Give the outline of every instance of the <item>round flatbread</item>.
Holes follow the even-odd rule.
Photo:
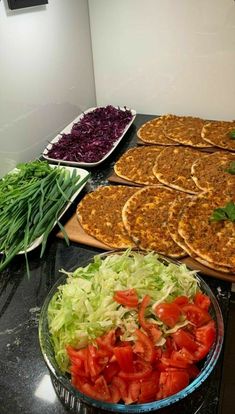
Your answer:
[[[222,188],[227,185],[235,185],[235,154],[219,151],[214,153],[200,158],[195,161],[192,166],[191,169],[192,178],[197,186],[199,188],[204,191],[208,191]]]
[[[121,248],[134,247],[135,245],[132,239],[128,235],[124,227],[122,220],[122,209],[127,200],[135,193],[137,189],[133,187],[123,186],[106,186],[97,188],[95,191],[86,194],[77,207],[77,216],[79,221],[85,232],[94,237],[98,240],[113,248]]]
[[[149,186],[137,191],[125,204],[123,209],[122,216],[124,225],[129,235],[140,248],[144,250],[153,250],[170,257],[181,257],[185,256],[185,252],[174,242],[167,227],[168,213],[168,207],[177,196],[179,192],[159,186]]]
[[[201,135],[202,129],[203,127],[208,121],[199,118],[188,116],[184,116],[168,115],[168,119],[165,121],[163,130],[167,137],[176,142],[185,145],[201,148],[207,148],[213,146],[204,140]]]
[[[235,270],[235,222],[227,220],[217,221],[212,221],[211,217],[215,209],[226,207],[229,202],[235,203],[235,195],[234,188],[231,188],[227,191],[202,193],[189,203],[183,210],[179,223],[178,229],[179,233],[183,238],[185,242],[194,253],[202,259],[212,264],[231,269],[233,273]]]
[[[188,193],[195,194],[199,193],[200,189],[196,185],[191,176],[191,166],[198,158],[202,158],[206,154],[192,148],[180,147],[168,147],[161,151],[157,158],[155,165],[153,168],[153,172],[157,179],[162,183],[168,186]]]
[[[146,146],[148,147],[141,146],[143,147],[132,148],[122,155],[119,160],[115,163],[114,168],[115,173],[120,177],[138,184],[146,185],[159,184],[158,180],[153,173],[153,167],[156,161],[156,159],[161,150],[153,146]]]
[[[221,265],[217,265],[202,259],[202,258],[197,256],[192,258],[196,261],[194,262],[198,262],[205,266],[215,270],[218,271],[225,273],[231,273],[231,268],[222,266]]]
[[[163,130],[165,120],[166,120],[167,116],[163,115],[163,116],[156,118],[153,119],[147,122],[141,126],[137,133],[138,138],[145,143],[151,144],[164,145],[173,145],[173,146],[177,145],[177,143],[166,137],[166,136]]]
[[[185,252],[197,262],[198,262],[205,266],[222,272],[229,273],[231,272],[231,268],[227,267],[216,265],[205,260],[197,256],[197,254],[192,250],[190,248],[185,242],[183,237],[179,234],[178,227],[179,221],[184,208],[193,198],[193,197],[183,193],[170,205],[168,215],[168,228],[173,239]]]
[[[194,253],[184,241],[183,237],[181,237],[178,231],[178,225],[180,217],[182,213],[183,208],[192,200],[192,196],[189,196],[191,195],[184,193],[182,193],[170,204],[168,212],[168,221],[167,225],[171,236],[175,242],[176,243],[191,257],[196,256]]]
[[[203,126],[201,135],[204,140],[210,144],[215,146],[233,151],[235,151],[235,121],[214,121],[210,123],[207,123]],[[234,133],[231,132],[233,131]]]

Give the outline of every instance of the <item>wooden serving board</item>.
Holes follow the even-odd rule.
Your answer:
[[[113,171],[111,175],[108,177],[108,181],[114,183],[126,185],[132,186],[143,187],[144,185],[139,184],[132,181],[127,180],[121,177],[120,177]]]
[[[66,232],[70,240],[74,242],[101,249],[108,251],[113,250],[113,249],[91,236],[86,233],[81,226],[79,222],[75,213],[68,221],[64,226]],[[188,256],[179,260],[179,261],[187,265],[190,269],[197,270],[207,276],[215,277],[215,278],[223,280],[234,283],[235,281],[235,274],[225,273],[211,269],[199,263],[191,257]],[[63,238],[63,234],[61,232],[57,233],[57,237]]]

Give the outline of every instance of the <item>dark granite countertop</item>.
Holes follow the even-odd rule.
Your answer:
[[[55,232],[50,236],[44,257],[40,259],[40,247],[29,253],[30,279],[27,275],[24,258],[20,256],[14,259],[9,267],[0,274],[0,414],[63,414],[67,412],[57,397],[51,383],[49,373],[42,357],[40,350],[38,336],[38,324],[41,307],[50,289],[59,275],[59,271],[62,267],[68,270],[101,252],[100,250],[73,243],[67,246],[63,240],[57,238]],[[90,169],[92,176],[89,182],[76,201],[66,214],[65,221],[73,212],[77,203],[84,193],[101,185],[107,184],[107,178],[111,171],[114,163],[127,148],[136,145],[136,131],[140,125],[154,117],[145,115],[137,115],[136,120],[122,141],[108,160],[95,169]],[[192,394],[190,413],[196,412],[201,414],[214,414],[218,412],[218,406],[224,357],[223,352],[216,367],[211,375],[202,407],[196,411],[197,403]],[[224,318],[226,329],[230,300],[230,283],[209,277],[204,277],[218,299]],[[175,414],[181,411],[175,410]]]

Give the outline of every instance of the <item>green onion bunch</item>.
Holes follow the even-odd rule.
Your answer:
[[[36,160],[28,163],[19,164],[16,169],[4,176],[0,181],[0,271],[2,271],[19,252],[25,252],[27,268],[28,268],[27,257],[27,250],[30,246],[37,238],[42,237],[42,241],[40,257],[43,255],[49,234],[56,222],[66,237],[67,236],[59,220],[60,215],[73,195],[87,179],[81,180],[75,168],[72,173],[67,169],[63,167],[52,167],[45,161]],[[65,238],[68,243],[68,237]]]

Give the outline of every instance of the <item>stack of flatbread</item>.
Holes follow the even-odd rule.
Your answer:
[[[235,156],[232,152],[235,148],[235,142],[231,137],[235,129],[235,122],[230,123],[219,121],[210,122],[197,118],[166,115],[147,122],[138,130],[138,137],[150,145],[131,148],[122,155],[113,167],[116,175],[122,179],[124,185],[100,187],[85,196],[77,208],[77,217],[85,232],[111,248],[138,248],[144,250],[153,250],[168,257],[181,258],[188,256],[212,269],[228,273],[235,273]],[[216,145],[217,151],[210,153],[202,150]]]
[[[197,117],[168,114],[169,115],[163,115],[147,122],[141,126],[137,132],[137,135],[141,142],[145,144],[160,145],[168,146],[173,145],[184,145],[207,150],[210,150],[215,147],[224,149],[226,150],[235,151],[235,121],[210,121]]]

